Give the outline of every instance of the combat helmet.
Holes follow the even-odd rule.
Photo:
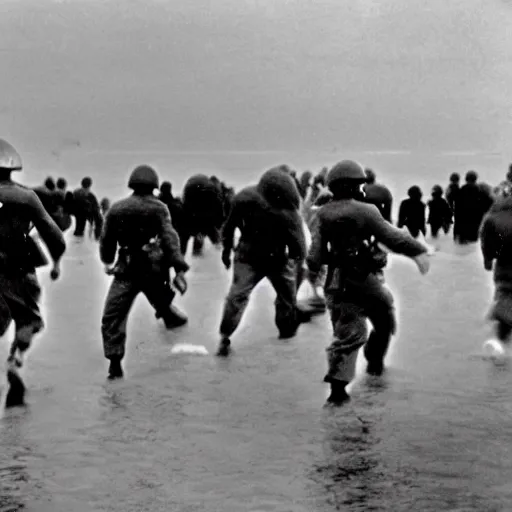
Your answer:
[[[155,170],[151,167],[147,165],[140,165],[133,170],[130,176],[128,183],[129,188],[133,189],[139,186],[148,187],[153,187],[153,189],[159,188],[159,180],[158,175]]]
[[[0,168],[5,170],[18,171],[22,169],[22,161],[20,156],[16,150],[11,144],[4,140],[0,138]]]
[[[334,165],[327,175],[326,183],[329,188],[336,182],[342,181],[361,184],[367,182],[367,177],[362,166],[357,162],[350,160],[344,160]]]

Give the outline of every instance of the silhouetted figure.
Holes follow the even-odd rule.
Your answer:
[[[303,172],[299,180],[299,192],[303,200],[306,199],[307,194],[311,186],[311,181],[313,176],[311,172],[310,171],[307,171]]]
[[[167,181],[163,181],[160,187],[159,199],[168,207],[171,218],[172,224],[179,237],[182,254],[185,254],[186,250],[186,246],[188,238],[186,221],[184,213],[184,207],[180,198],[173,195],[172,190],[172,184]]]
[[[486,201],[481,189],[477,183],[478,176],[476,172],[472,171],[468,171],[465,176],[466,184],[459,190],[455,203],[454,239],[461,244],[476,242],[478,239],[479,228],[485,213]]]
[[[110,209],[111,204],[109,199],[105,197],[100,201],[100,210],[103,217],[105,217],[108,212]]]
[[[184,208],[186,223],[186,229],[182,251],[186,254],[188,239],[193,236],[195,240],[193,255],[200,255],[202,250],[202,243],[203,237],[207,236],[215,246],[220,243],[220,230],[224,221],[224,215],[222,199],[219,190],[215,184],[208,176],[198,174],[191,177],[185,185],[182,197]]]
[[[393,198],[391,192],[385,185],[376,182],[376,173],[371,169],[366,169],[365,173],[367,177],[367,183],[363,188],[365,195],[364,201],[377,207],[386,221],[392,222],[392,214],[391,216]]]
[[[426,206],[422,199],[422,190],[417,186],[411,186],[408,191],[408,199],[403,200],[400,206],[399,213],[398,226],[399,228],[406,227],[414,238],[418,237],[420,232],[426,235],[426,229],[425,214]]]
[[[452,173],[450,176],[450,182],[446,190],[445,195],[447,201],[449,205],[454,213],[455,204],[458,194],[460,190],[460,175],[457,173]]]
[[[453,221],[452,211],[447,201],[443,196],[443,188],[439,185],[435,185],[432,190],[431,196],[433,197],[428,201],[429,213],[427,222],[430,226],[430,228],[432,237],[437,238],[438,234],[441,228],[447,234]]]
[[[95,240],[99,240],[103,224],[103,218],[101,214],[99,204],[97,198],[91,190],[93,180],[89,177],[85,177],[81,183],[82,187],[78,189],[73,193],[74,203],[73,210],[76,222],[74,236],[79,237],[83,237],[87,223],[94,229]]]
[[[57,206],[56,196],[55,193],[56,187],[54,179],[52,177],[48,177],[44,182],[44,184],[33,189],[37,195],[43,205],[45,209],[53,218],[56,212]]]

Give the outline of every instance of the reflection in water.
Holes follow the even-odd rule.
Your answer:
[[[379,495],[379,490],[375,485],[379,478],[379,461],[377,455],[378,440],[372,432],[372,424],[365,421],[364,423],[349,410],[349,406],[342,410],[329,410],[324,420],[325,435],[324,442],[324,461],[316,467],[317,481],[324,487],[327,502],[338,510],[344,510],[347,505],[360,506],[362,510],[369,510],[372,500]]]
[[[0,511],[5,512],[17,511],[25,509],[25,499],[28,490],[39,486],[29,477],[26,460],[34,457],[35,451],[33,447],[23,441],[23,424],[26,420],[28,415],[25,410],[19,409],[6,414],[0,423],[0,435],[2,442],[2,446],[0,454]]]

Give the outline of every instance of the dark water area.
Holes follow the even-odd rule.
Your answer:
[[[322,380],[325,369],[325,348],[331,339],[327,317],[316,318],[291,341],[280,341],[273,326],[272,293],[266,284],[257,289],[243,325],[233,338],[234,354],[228,361],[213,357],[222,302],[231,276],[221,268],[219,253],[211,247],[203,258],[193,260],[189,292],[178,303],[190,316],[190,325],[170,333],[157,323],[144,299],[139,299],[130,318],[126,378],[121,382],[107,383],[99,329],[102,304],[108,284],[92,242],[70,243],[61,281],[53,284],[42,270],[47,326],[29,357],[24,376],[29,387],[28,408],[5,411],[0,421],[0,511],[68,512],[125,511],[293,512],[370,511],[504,511],[512,509],[511,418],[512,368],[495,366],[480,357],[482,343],[491,332],[484,319],[492,290],[476,247],[454,248],[449,240],[443,240],[427,277],[421,277],[411,263],[395,257],[386,275],[397,300],[400,328],[387,360],[389,371],[383,378],[365,377],[363,361],[359,361],[359,376],[351,390],[352,402],[340,409],[322,409],[328,391]],[[176,341],[207,346],[209,356],[170,354]],[[9,343],[4,339],[0,356],[4,357]]]

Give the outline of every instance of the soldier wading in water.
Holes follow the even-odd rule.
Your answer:
[[[171,328],[184,325],[188,319],[171,304],[175,294],[170,286],[170,269],[174,268],[176,274],[174,285],[181,293],[185,293],[187,286],[184,275],[189,268],[181,253],[178,235],[172,225],[168,208],[152,192],[159,187],[158,176],[154,169],[148,166],[143,165],[136,168],[130,176],[128,185],[133,191],[133,195],[114,204],[108,212],[100,242],[100,255],[108,273],[115,276],[107,296],[102,321],[102,332],[105,357],[110,360],[109,379],[121,378],[123,374],[121,362],[125,354],[126,330],[129,312],[137,295],[141,292],[145,295],[155,310],[157,317],[163,318],[167,328]],[[118,248],[119,252],[116,264],[111,268]]]
[[[395,318],[392,294],[384,287],[380,275],[381,265],[372,250],[374,240],[383,244],[392,251],[413,258],[423,274],[429,270],[429,261],[424,247],[410,236],[386,222],[375,206],[354,199],[361,197],[361,186],[367,180],[363,169],[358,163],[346,160],[336,164],[327,175],[327,184],[333,195],[332,201],[322,207],[318,213],[318,223],[313,236],[313,241],[307,261],[311,279],[315,279],[323,264],[329,265],[324,289],[334,332],[334,340],[328,348],[328,372],[324,379],[332,388],[327,402],[336,406],[350,399],[345,388],[354,379],[356,360],[359,348],[365,344],[364,354],[368,362],[367,373],[380,376],[384,369],[384,360],[391,337],[395,330]],[[366,324],[368,318],[373,328],[368,338]]]
[[[10,349],[7,370],[7,378],[10,386],[6,399],[6,407],[24,404],[25,387],[18,372],[23,364],[23,360],[35,334],[41,331],[44,325],[39,308],[39,302],[41,291],[36,274],[36,267],[46,265],[47,261],[44,255],[29,234],[33,226],[37,230],[48,249],[54,264],[51,274],[53,281],[60,276],[59,262],[65,251],[65,244],[61,231],[45,209],[35,192],[12,181],[10,172],[22,170],[22,164],[20,156],[10,144],[0,138],[0,336],[5,334],[11,322],[15,322],[15,337]]]
[[[230,352],[230,338],[238,326],[248,303],[251,293],[261,280],[268,278],[277,295],[275,303],[275,321],[281,339],[289,339],[295,335],[301,323],[310,320],[312,314],[297,307],[296,295],[297,291],[297,265],[303,263],[305,256],[305,239],[302,220],[299,213],[300,200],[298,191],[291,177],[282,168],[275,168],[264,173],[258,185],[247,187],[238,193],[234,198],[231,211],[223,230],[223,247],[222,260],[227,270],[230,268],[235,232],[238,227],[241,233],[240,239],[235,251],[233,277],[233,281],[226,299],[220,329],[220,342],[217,355],[226,357]]]

